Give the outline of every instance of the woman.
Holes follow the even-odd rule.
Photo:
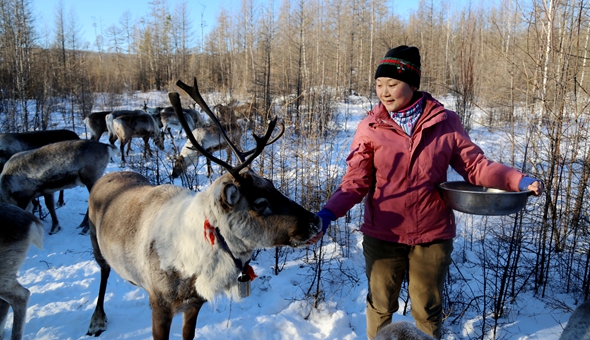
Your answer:
[[[446,109],[428,93],[418,91],[421,75],[419,50],[415,47],[399,46],[388,51],[376,69],[376,92],[381,102],[359,123],[347,160],[347,170],[339,187],[318,215],[323,221],[323,231],[310,241],[315,243],[323,236],[331,221],[343,216],[366,196],[364,221],[361,227],[368,285],[366,316],[368,338],[373,340],[378,330],[391,322],[392,314],[398,310],[398,297],[404,277],[408,273],[408,288],[416,327],[440,340],[442,319],[442,290],[451,259],[456,228],[453,212],[442,200],[437,190],[437,184],[447,181],[447,170],[450,166],[472,184],[512,191],[533,190],[536,196],[543,192],[543,183],[510,167],[488,160],[481,149],[471,141],[455,112]]]

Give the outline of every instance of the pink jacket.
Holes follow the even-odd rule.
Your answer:
[[[450,239],[456,236],[456,226],[453,211],[442,201],[436,185],[447,180],[447,170],[449,165],[470,183],[512,191],[519,191],[518,185],[524,174],[510,167],[486,159],[482,150],[473,143],[462,126],[458,114],[446,109],[429,94],[424,92],[425,101],[423,112],[416,125],[412,137],[408,136],[390,117],[380,102],[359,124],[347,158],[347,170],[341,184],[324,207],[334,213],[338,219],[366,196],[364,218],[361,230],[366,235],[387,241],[412,245],[427,243],[438,240]]]

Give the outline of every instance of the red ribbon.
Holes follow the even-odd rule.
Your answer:
[[[249,265],[247,265],[245,269],[246,274],[249,276],[251,282],[252,281],[257,277],[257,276],[254,271],[252,267]]]
[[[215,242],[215,228],[209,223],[208,219],[206,219],[204,225],[204,236],[207,241],[213,246]]]

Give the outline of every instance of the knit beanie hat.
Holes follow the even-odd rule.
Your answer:
[[[397,79],[407,83],[412,86],[419,88],[421,74],[420,65],[421,67],[419,51],[417,47],[401,45],[388,51],[384,58],[380,62],[376,70],[375,79],[379,77],[387,77]]]

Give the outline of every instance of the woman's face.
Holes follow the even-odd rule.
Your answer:
[[[418,89],[402,81],[396,79],[385,77],[380,77],[376,79],[376,92],[378,97],[389,112],[396,112],[406,108],[410,104],[414,94],[414,91]]]

